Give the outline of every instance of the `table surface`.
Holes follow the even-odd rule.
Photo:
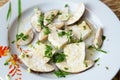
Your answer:
[[[102,2],[109,6],[112,10],[118,17],[120,20],[120,0],[101,0]],[[0,0],[0,7],[1,7],[9,0]],[[118,73],[113,80],[120,80],[120,70]]]

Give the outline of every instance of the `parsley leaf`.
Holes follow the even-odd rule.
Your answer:
[[[29,35],[25,35],[22,33],[18,34],[16,36],[16,41],[20,40],[21,39],[25,41],[26,40],[29,38]]]
[[[52,56],[52,47],[50,45],[46,45],[45,56],[46,57],[51,58]]]
[[[47,35],[51,33],[50,29],[48,27],[44,27],[44,34]]]
[[[69,5],[67,4],[65,4],[65,7],[69,7]]]
[[[16,38],[17,41],[23,37],[24,35],[25,34],[21,33],[18,35],[17,33]]]
[[[106,38],[106,36],[103,35],[102,38],[103,42]]]
[[[25,35],[22,37],[22,41],[23,39],[24,41],[28,39],[29,37],[29,35]]]
[[[96,64],[100,59],[101,58],[98,58],[95,60],[94,61]]]
[[[63,53],[55,53],[57,54],[53,55],[53,59],[52,57],[54,63],[58,63],[62,62],[66,59],[66,55],[62,52]]]
[[[59,70],[57,70],[59,71],[55,71],[54,74],[58,77],[64,77],[70,73],[66,72],[63,71]]]
[[[67,33],[63,31],[59,32],[58,31],[58,36],[61,37],[65,35]]]
[[[14,41],[10,42],[13,44],[16,42]]]
[[[66,32],[66,36],[67,36],[69,42],[71,42],[72,36],[72,30],[68,30],[70,31]]]
[[[94,49],[100,52],[107,53],[107,52],[99,48],[98,48],[95,47],[91,45],[87,48],[90,49]]]
[[[42,29],[44,27],[44,23],[43,25],[44,19],[44,13],[40,13],[42,14],[39,16],[38,22],[41,27],[42,25]]]

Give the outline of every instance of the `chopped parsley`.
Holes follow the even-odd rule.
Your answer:
[[[69,7],[69,5],[67,4],[65,4],[65,7]]]
[[[50,45],[46,45],[45,56],[46,57],[51,58],[52,56],[52,49],[53,49]]]
[[[93,61],[96,63],[101,59],[99,58],[98,58]]]
[[[7,59],[4,64],[5,66],[8,65],[9,65],[9,61]]]
[[[105,66],[106,70],[109,70],[109,67],[106,66],[106,68]]]
[[[83,29],[86,30],[86,26],[83,26]]]
[[[87,48],[90,49],[94,49],[100,52],[107,53],[107,52],[99,48],[98,48],[95,47],[91,45]]]
[[[59,32],[58,31],[58,36],[61,37],[65,35],[67,33],[63,31]]]
[[[66,67],[63,69],[68,70],[68,68]]]
[[[85,67],[88,67],[87,61],[86,63],[84,60]]]
[[[29,58],[30,57],[27,53],[26,57]]]
[[[58,63],[62,62],[66,59],[66,55],[62,52],[63,53],[57,53],[53,55],[53,59],[52,57],[54,63]]]
[[[70,74],[67,72],[63,72],[65,71],[57,70],[59,71],[55,71],[54,73],[57,77],[61,78],[59,77],[66,77],[64,76],[68,75]]]
[[[28,39],[29,37],[29,35],[25,35],[22,37],[22,41],[23,39],[24,41]]]
[[[16,41],[20,40],[21,39],[25,41],[26,40],[29,38],[29,35],[25,35],[22,33],[18,34],[16,36]]]
[[[44,13],[42,13],[39,17],[38,21],[39,25],[43,28],[44,26],[43,21],[44,23]]]
[[[44,34],[47,35],[51,33],[50,29],[48,27],[44,27]]]
[[[77,42],[83,42],[82,35],[81,33],[80,40]]]
[[[48,20],[48,24],[51,24],[55,16],[53,13],[52,13],[49,18],[46,19],[47,22]]]
[[[72,30],[68,30],[70,31],[66,32],[66,36],[67,36],[69,43],[71,41],[72,37]]]
[[[106,38],[106,36],[103,35],[102,38],[103,42]]]
[[[39,40],[35,43],[39,45],[40,45],[41,42]]]
[[[14,41],[10,42],[13,44],[16,42]]]
[[[62,11],[61,13],[59,10],[58,15],[62,15]]]

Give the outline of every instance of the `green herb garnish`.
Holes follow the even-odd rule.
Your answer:
[[[109,70],[109,67],[106,66],[105,68],[108,70]]]
[[[103,42],[106,38],[106,36],[103,35],[102,38]]]
[[[98,58],[93,61],[96,63],[101,59],[99,58]]]
[[[43,25],[44,19],[44,13],[40,13],[42,14],[39,16],[38,22],[41,27],[44,28],[44,23]]]
[[[82,35],[81,33],[80,40],[77,42],[83,42]]]
[[[47,35],[51,33],[50,29],[48,27],[44,27],[44,34]]]
[[[13,44],[16,42],[14,41],[10,42]]]
[[[59,32],[58,31],[58,36],[61,37],[65,35],[67,33],[63,31]]]
[[[40,45],[41,42],[39,41],[37,41],[36,44]]]
[[[66,59],[66,55],[62,52],[63,53],[57,53],[53,55],[53,59],[52,57],[54,63],[58,63],[62,62]]]
[[[88,67],[87,61],[86,63],[84,60],[85,67]]]
[[[59,71],[55,71],[54,74],[58,77],[64,77],[70,73],[66,72],[63,71],[59,70],[57,70]]]
[[[21,39],[25,41],[26,40],[29,38],[29,35],[25,35],[22,33],[18,34],[16,36],[16,41],[20,40]]]
[[[90,49],[94,49],[100,52],[107,53],[107,52],[101,49],[95,47],[91,45],[87,48]]]
[[[62,15],[62,11],[61,13],[59,10],[58,15]]]
[[[9,63],[7,59],[4,64],[5,66],[8,65],[9,65]]]
[[[51,58],[52,56],[52,49],[53,49],[50,45],[46,45],[45,56],[46,57]]]
[[[21,17],[22,8],[21,5],[21,0],[18,0],[18,19],[22,18]]]
[[[47,22],[48,20],[48,24],[51,24],[55,16],[53,13],[52,13],[49,18],[46,19]]]
[[[69,7],[69,5],[67,4],[65,4],[65,7]]]
[[[86,30],[86,26],[83,26],[83,29]]]
[[[29,35],[25,35],[22,37],[22,41],[23,39],[24,41],[28,39],[29,37]]]
[[[9,4],[9,8],[7,13],[6,20],[8,20],[11,15],[12,11],[11,1]]]
[[[66,67],[63,69],[68,70],[68,68]]]
[[[70,31],[66,32],[66,36],[67,36],[69,42],[71,42],[72,36],[72,30],[68,30]]]

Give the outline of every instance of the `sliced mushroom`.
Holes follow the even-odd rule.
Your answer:
[[[100,48],[102,46],[103,42],[102,38],[103,34],[103,29],[100,27],[97,32],[93,43],[96,48]]]
[[[57,15],[58,14],[58,10],[54,9],[55,10],[51,10],[45,13],[44,22],[44,24],[45,26],[52,23],[54,19]]]
[[[64,26],[65,25],[64,22],[54,22],[56,23],[49,24],[48,27],[53,28],[54,27],[58,29],[62,29]]]
[[[39,19],[42,14],[42,12],[40,10],[36,9],[35,8],[35,12],[31,19],[31,24],[35,29],[38,33],[39,32],[41,31],[41,24],[39,23]]]
[[[66,60],[64,62],[56,63],[57,66],[60,70],[71,73],[78,73],[84,71],[88,69],[94,65],[94,62],[90,60],[86,61],[84,61],[85,59],[85,43],[83,42],[81,43],[75,43],[66,45],[65,49],[64,47],[64,52],[66,56]]]
[[[74,16],[69,17],[71,18],[66,22],[66,25],[70,25],[76,23],[79,19],[80,21],[80,19],[83,15],[85,11],[85,7],[84,3],[80,3],[77,10],[76,11],[73,15]]]
[[[54,27],[54,30],[53,28],[51,32],[48,36],[48,41],[52,43],[51,44],[55,47],[59,49],[63,47],[68,41],[68,39],[66,35],[64,35],[60,37],[60,36],[57,34],[63,30],[57,30],[56,28],[56,31]]]
[[[45,41],[48,37],[48,35],[44,34],[44,28],[39,34],[39,40],[41,41]]]
[[[78,25],[69,26],[65,29],[72,30],[73,36],[74,36],[78,39],[82,38],[84,40],[89,36],[92,30],[90,28],[84,20],[82,23]]]
[[[69,11],[69,5],[68,7],[64,7],[66,8],[62,11],[59,12],[62,13],[58,16],[58,20],[59,18],[60,20],[65,22],[66,21],[70,18],[71,15]]]
[[[27,32],[23,33],[25,35],[23,36],[27,38],[25,39],[22,38],[17,41],[17,45],[26,45],[30,43],[33,39],[34,37],[34,33],[31,27]]]
[[[52,65],[48,64],[48,61],[51,59],[47,57],[45,57],[45,52],[46,48],[45,44],[39,43],[41,44],[37,44],[33,47],[29,47],[28,49],[28,53],[27,51],[23,52],[20,56],[20,58],[25,65],[33,71],[38,72],[50,72],[54,70],[54,67]],[[54,54],[54,51],[52,51],[52,54]]]

